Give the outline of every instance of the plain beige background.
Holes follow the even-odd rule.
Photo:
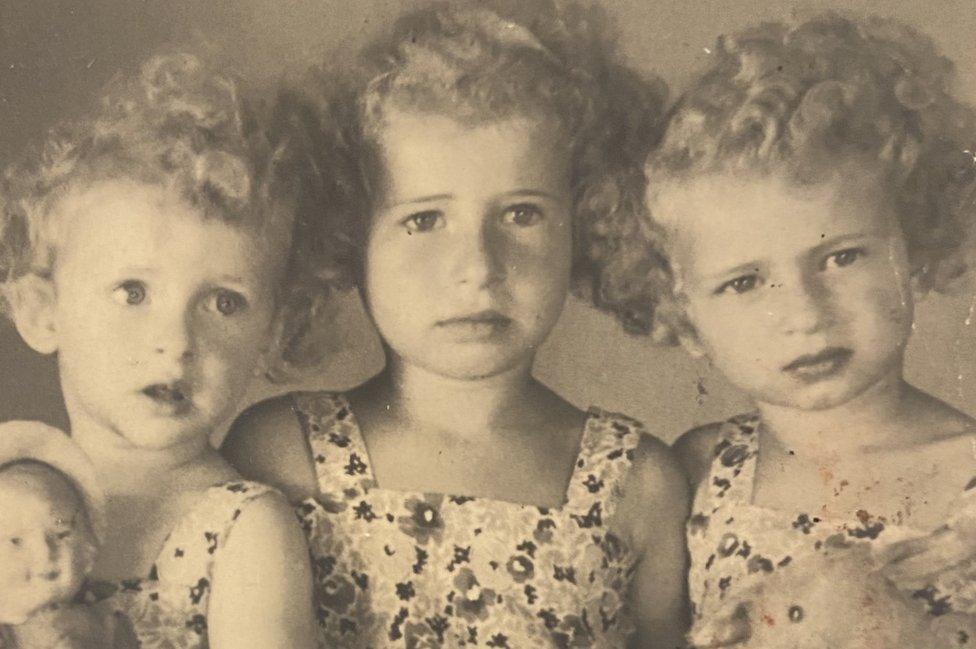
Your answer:
[[[98,87],[119,70],[130,69],[162,43],[207,42],[217,58],[238,73],[262,84],[324,56],[348,56],[375,29],[415,2],[381,0],[0,0],[0,162],[4,163],[58,119],[73,115],[87,104]],[[581,407],[592,403],[644,419],[652,431],[669,441],[690,426],[728,415],[746,406],[744,401],[703,363],[692,362],[678,349],[653,347],[647,340],[626,337],[608,318],[572,301],[553,335],[538,355],[537,375]],[[976,15],[975,0],[824,0],[800,3],[789,0],[605,0],[601,3],[618,20],[623,51],[638,68],[664,76],[676,95],[697,66],[705,61],[717,35],[752,23],[806,16],[825,8],[839,8],[855,15],[870,13],[898,17],[928,32],[958,65],[962,95],[976,100]],[[916,383],[957,406],[976,415],[976,337],[972,323],[976,297],[971,282],[951,297],[930,296],[918,305],[915,336],[909,351],[908,374]],[[5,323],[0,329],[0,420],[35,417],[64,426],[53,358],[40,358],[24,346]],[[337,389],[352,386],[376,371],[382,362],[375,338],[352,295],[337,324],[336,354],[323,375],[306,384]],[[254,385],[252,399],[285,388]]]

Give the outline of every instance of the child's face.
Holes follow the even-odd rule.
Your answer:
[[[83,420],[113,430],[127,443],[142,448],[165,448],[208,432],[234,412],[269,341],[275,310],[275,286],[285,254],[284,245],[274,245],[275,237],[263,237],[249,227],[207,218],[163,188],[130,182],[110,181],[83,189],[63,200],[63,225],[55,274],[55,317],[62,386],[73,427]]]
[[[761,403],[808,409],[828,408],[844,403],[884,378],[900,372],[913,317],[909,272],[903,234],[891,215],[879,183],[864,173],[850,173],[842,180],[801,190],[778,179],[722,175],[700,178],[664,190],[654,212],[669,231],[670,249],[689,321],[696,333],[684,339],[685,346],[705,354],[731,381]]]
[[[403,360],[443,376],[468,379],[495,375],[522,363],[529,364],[539,344],[545,340],[559,316],[568,291],[572,250],[568,155],[552,132],[529,120],[509,120],[468,127],[443,116],[395,112],[384,129],[381,139],[385,181],[383,203],[373,218],[366,255],[366,296],[369,309],[386,344]]]
[[[30,463],[12,465],[0,471],[0,624],[19,624],[46,605],[70,598],[78,589],[93,563],[96,544],[80,499],[68,481],[54,469]]]

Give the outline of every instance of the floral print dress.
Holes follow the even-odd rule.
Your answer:
[[[307,435],[319,481],[320,498],[302,503],[298,510],[310,543],[316,580],[317,613],[324,647],[624,647],[632,626],[623,603],[636,561],[626,545],[607,529],[643,428],[630,419],[591,408],[564,507],[542,508],[480,498],[394,491],[377,487],[360,430],[344,396],[329,393],[302,393],[293,395],[295,409]]]
[[[823,589],[839,609],[837,627],[848,623],[842,607],[857,610],[867,601],[840,602],[861,586],[845,582],[870,579],[869,575],[847,566],[817,573],[830,563],[811,563],[809,570],[802,564],[814,561],[814,556],[859,556],[871,563],[876,551],[888,543],[923,536],[927,533],[890,523],[861,511],[854,520],[838,523],[821,520],[815,513],[798,512],[792,515],[751,504],[757,460],[759,417],[755,414],[736,417],[722,424],[709,477],[699,486],[687,531],[691,564],[689,586],[695,620],[690,636],[696,646],[718,646],[729,613],[778,579],[786,583],[790,601],[763,601],[764,610],[751,612],[752,640],[735,646],[774,647],[838,646],[826,641],[822,632],[805,627],[814,590]],[[972,616],[976,611],[976,561],[970,560],[939,576],[935,581],[913,592],[896,595],[907,603],[897,610],[919,618],[927,648],[976,647]],[[953,520],[976,520],[976,478],[963,489]],[[767,630],[775,624],[784,644],[773,643]],[[871,644],[891,649],[892,644]]]
[[[184,515],[168,536],[158,557],[147,577],[114,583],[94,582],[86,586],[81,598],[120,618],[128,624],[142,649],[205,649],[208,645],[207,612],[213,568],[239,516],[257,499],[277,492],[262,484],[246,481],[237,481],[210,487],[197,505]]]

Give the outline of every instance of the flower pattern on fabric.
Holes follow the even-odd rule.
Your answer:
[[[309,440],[322,496],[299,504],[297,511],[309,541],[316,582],[316,609],[323,647],[622,647],[633,628],[624,603],[636,560],[627,545],[608,530],[606,524],[621,496],[620,488],[644,429],[625,417],[591,409],[564,507],[544,508],[472,497],[398,492],[376,487],[363,439],[345,397],[330,393],[300,393],[293,395],[295,409]]]
[[[793,583],[796,601],[780,602],[776,609],[782,611],[781,621],[789,628],[796,628],[795,638],[810,637],[803,624],[810,610],[804,608],[804,598],[811,594],[798,583],[810,577],[803,570],[806,563],[829,567],[846,553],[859,553],[865,563],[879,544],[922,534],[917,531],[894,525],[864,513],[853,520],[835,524],[808,513],[787,514],[751,504],[758,452],[760,419],[756,413],[733,418],[722,424],[710,473],[698,489],[687,527],[688,543],[691,560],[689,587],[694,617],[691,638],[703,647],[723,636],[730,611],[744,611],[750,597],[772,583]],[[919,605],[897,609],[921,617],[920,625],[929,624],[935,648],[976,646],[970,622],[944,616],[952,612],[976,614],[976,571],[968,564],[939,577],[934,584],[908,597]],[[960,499],[960,515],[976,516],[976,490]],[[767,647],[766,640],[736,644],[742,647]],[[765,613],[758,623],[771,626],[776,622]],[[825,572],[820,581],[828,578]]]
[[[207,491],[201,501],[184,516],[169,534],[157,559],[147,578],[121,581],[116,583],[92,582],[83,589],[81,599],[106,611],[127,617],[142,649],[204,649],[208,646],[207,623],[208,600],[213,566],[235,522],[251,501],[274,492],[269,486],[246,481],[238,481],[214,486]]]

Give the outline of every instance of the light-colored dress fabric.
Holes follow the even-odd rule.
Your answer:
[[[324,647],[623,647],[632,628],[624,603],[636,560],[627,546],[607,529],[643,428],[633,420],[596,409],[589,410],[579,454],[563,507],[542,508],[480,498],[394,491],[377,487],[362,436],[346,398],[334,393],[302,393],[293,395],[294,408],[307,435],[318,476],[321,497],[304,502],[298,509],[310,543],[317,586],[317,611]]]

